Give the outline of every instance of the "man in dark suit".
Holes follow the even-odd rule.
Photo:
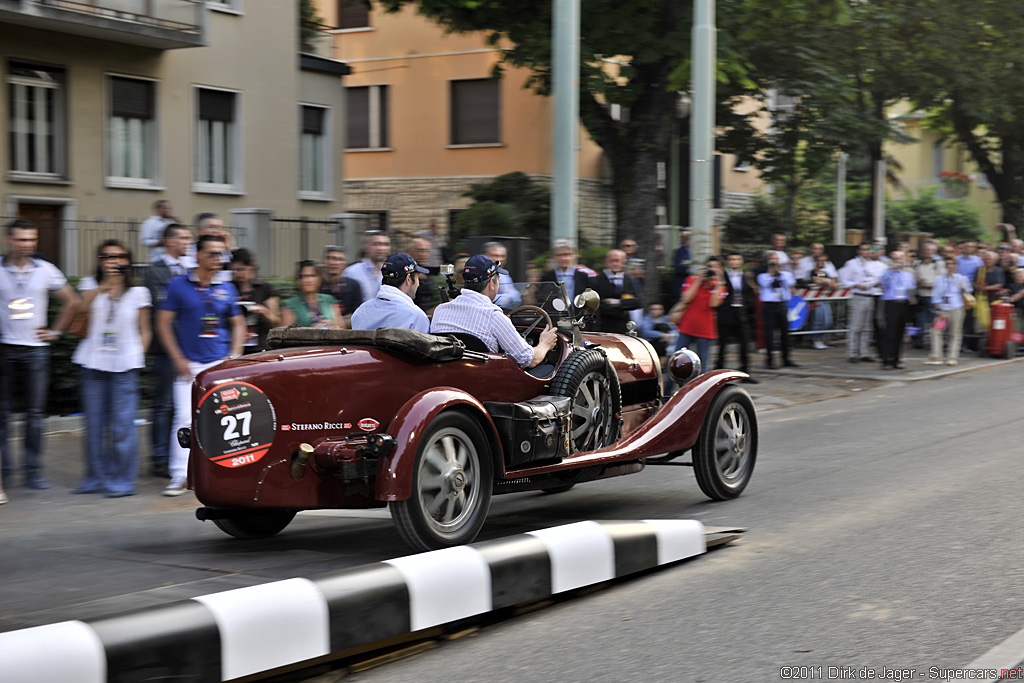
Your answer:
[[[603,332],[626,333],[630,318],[629,311],[643,308],[641,291],[634,279],[625,272],[626,253],[617,249],[613,249],[606,253],[605,262],[606,267],[595,277],[592,285],[601,298],[597,329]]]
[[[150,347],[153,356],[155,382],[151,404],[152,408],[151,444],[152,448],[151,476],[169,477],[169,447],[173,410],[173,387],[176,371],[173,362],[161,342],[158,335],[154,335]],[[166,297],[167,284],[172,278],[186,274],[186,267],[182,259],[186,254],[192,241],[190,229],[173,222],[165,228],[163,234],[163,251],[157,255],[146,271],[145,284],[150,291],[153,304],[151,310],[154,318],[159,305]]]
[[[735,251],[727,255],[727,268],[724,274],[727,295],[717,309],[718,341],[717,368],[727,367],[725,363],[726,346],[733,341],[739,344],[740,371],[748,372],[748,344],[752,335],[748,307],[752,306],[756,297],[756,293],[749,279],[742,269],[743,256]],[[742,381],[748,383],[759,383],[756,379],[748,378]]]
[[[549,282],[564,283],[570,302],[587,288],[592,286],[591,278],[596,277],[597,273],[587,267],[576,264],[576,251],[568,240],[557,240],[552,251],[556,267],[540,275],[540,281]]]

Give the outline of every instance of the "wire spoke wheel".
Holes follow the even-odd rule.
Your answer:
[[[417,451],[410,499],[393,503],[390,507],[400,535],[411,545],[423,551],[469,543],[477,535],[485,520],[493,485],[490,452],[479,425],[470,417],[461,412],[448,411],[435,418],[427,428]]]
[[[749,394],[736,386],[725,386],[714,399],[705,417],[701,432],[693,451],[693,462],[695,474],[701,490],[712,499],[721,500],[730,499],[740,495],[749,482],[755,464],[757,451],[757,432],[756,415]]]
[[[550,391],[552,395],[569,397],[573,399],[570,421],[570,453],[579,453],[597,449],[614,443],[618,437],[618,414],[621,408],[621,398],[618,380],[602,353],[594,348],[573,353],[561,366],[552,381]]]

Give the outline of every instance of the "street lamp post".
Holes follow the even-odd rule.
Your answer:
[[[713,200],[713,181],[714,127],[716,53],[715,0],[694,0],[694,18],[691,35],[692,49],[693,88],[691,124],[691,201],[690,221],[693,232],[692,254],[695,260],[703,260],[709,256],[713,247],[711,231],[711,212]]]

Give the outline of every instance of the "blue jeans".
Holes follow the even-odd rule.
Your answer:
[[[692,336],[679,332],[676,349],[685,347],[696,352],[701,362],[702,374],[711,370],[710,361],[711,339]]]
[[[0,346],[0,467],[4,480],[11,482],[15,464],[8,439],[8,421],[11,409],[11,400],[15,390],[23,394],[26,411],[25,445],[22,467],[26,481],[39,477],[41,471],[42,423],[45,416],[49,373],[50,351],[48,346],[29,346],[5,344]]]
[[[154,466],[167,466],[169,462],[169,447],[171,436],[171,426],[174,408],[174,398],[173,389],[176,372],[173,362],[166,353],[155,353],[153,357],[154,367],[154,388],[152,396],[151,439],[151,446],[152,450],[151,461]]]
[[[811,330],[816,331],[825,330],[830,328],[832,324],[832,317],[830,305],[828,303],[818,302],[811,314]],[[821,341],[823,337],[822,333],[810,335],[812,341]]]
[[[138,467],[137,432],[134,422],[138,407],[138,371],[108,372],[81,368],[81,401],[86,419],[86,472],[80,487],[115,493],[134,493]]]

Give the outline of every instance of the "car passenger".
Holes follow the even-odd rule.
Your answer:
[[[428,274],[428,270],[418,265],[412,257],[404,253],[396,253],[387,257],[381,268],[382,284],[375,298],[366,301],[357,308],[351,319],[352,329],[359,330],[370,330],[387,327],[417,330],[423,332],[429,332],[430,324],[424,312],[416,305],[411,297],[419,286],[419,274]]]
[[[485,255],[479,254],[468,259],[461,273],[465,285],[460,294],[453,301],[441,304],[435,309],[430,331],[439,334],[454,332],[470,334],[480,339],[491,352],[503,351],[511,356],[522,368],[536,368],[556,343],[556,332],[548,325],[540,334],[537,346],[532,348],[517,332],[512,322],[493,301],[498,293],[500,270],[497,263]]]

